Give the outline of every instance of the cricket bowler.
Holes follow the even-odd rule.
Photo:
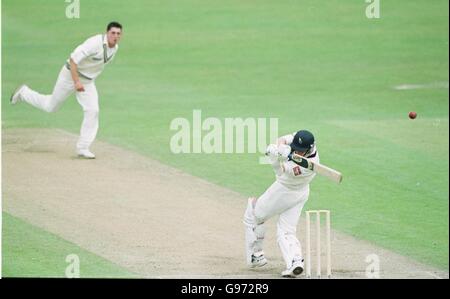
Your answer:
[[[71,94],[75,92],[76,97],[84,112],[84,116],[80,131],[80,135],[76,147],[76,151],[79,157],[90,159],[94,159],[95,155],[89,149],[95,139],[98,129],[99,124],[98,117],[99,111],[98,94],[95,84],[95,80],[103,70],[105,66],[113,60],[118,49],[118,43],[122,35],[122,25],[117,22],[112,22],[107,25],[106,34],[98,34],[89,38],[72,52],[60,72],[51,95],[43,95],[23,84],[18,87],[11,96],[10,101],[13,105],[19,102],[25,102],[37,108],[47,112],[54,112],[58,110],[62,104]]]
[[[275,172],[276,180],[259,198],[249,198],[247,208],[244,215],[246,257],[248,265],[252,268],[261,267],[267,264],[263,249],[263,242],[265,233],[264,222],[275,215],[279,215],[277,226],[277,241],[286,265],[286,270],[280,274],[284,277],[296,277],[302,273],[304,268],[304,262],[300,243],[296,236],[296,230],[302,209],[309,196],[309,185],[316,174],[310,170],[301,166],[291,159],[291,154],[295,153],[309,159],[314,162],[319,163],[319,156],[313,134],[305,129],[298,132],[280,137],[276,145],[272,144],[268,146],[266,153]]]

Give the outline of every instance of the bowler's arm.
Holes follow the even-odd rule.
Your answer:
[[[84,87],[80,81],[79,77],[78,72],[77,64],[74,62],[72,58],[70,58],[70,69],[71,75],[75,85],[75,89],[80,92],[85,91],[84,88]]]

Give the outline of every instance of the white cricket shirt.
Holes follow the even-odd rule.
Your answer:
[[[282,162],[275,158],[271,159],[271,160],[276,176],[276,180],[281,184],[286,187],[293,189],[300,189],[304,187],[308,187],[310,183],[316,174],[312,171],[308,169],[302,167],[292,161]],[[314,162],[319,163],[319,155],[315,146],[312,153],[307,158]],[[288,145],[291,144],[296,133],[287,135],[280,137],[285,140]]]
[[[75,49],[70,55],[70,57],[77,65],[78,71],[80,76],[87,79],[93,80],[100,75],[103,70],[105,65],[112,61],[118,49],[118,43],[112,49],[108,46],[106,34],[99,34],[89,38]],[[70,70],[70,59],[67,60],[66,67]]]

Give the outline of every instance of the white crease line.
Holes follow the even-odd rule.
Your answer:
[[[423,84],[405,84],[399,85],[394,87],[395,90],[403,90],[422,89],[431,89],[435,88],[437,89],[441,88],[448,89],[449,87],[449,82],[433,82],[435,83]]]

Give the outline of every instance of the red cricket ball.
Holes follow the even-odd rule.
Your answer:
[[[415,112],[409,112],[409,118],[411,119],[415,119],[417,117],[417,113]]]

